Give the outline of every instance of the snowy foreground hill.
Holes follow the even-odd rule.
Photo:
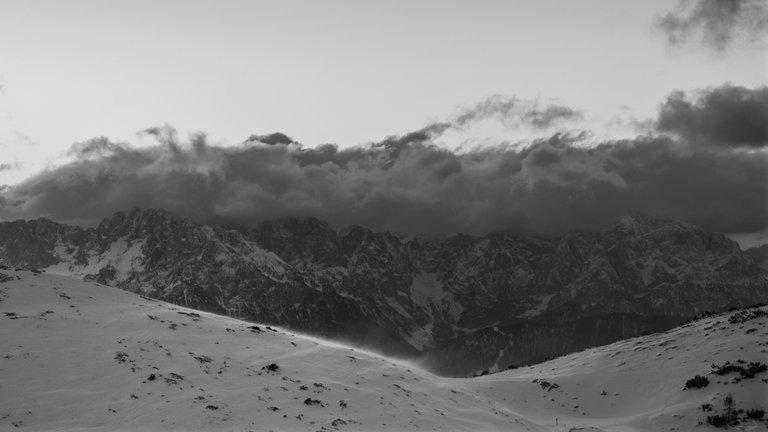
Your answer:
[[[68,277],[27,271],[1,270],[0,283],[0,430],[102,430],[365,431],[391,430],[500,431],[621,431],[716,430],[700,421],[722,411],[723,396],[732,394],[736,409],[768,409],[768,373],[762,371],[747,379],[735,370],[722,375],[711,374],[712,363],[743,365],[768,359],[768,308],[750,309],[700,320],[661,334],[637,338],[565,356],[546,363],[471,379],[442,378],[412,365],[348,347],[274,328],[167,304],[124,291]],[[704,388],[683,390],[687,380],[697,375],[708,377],[710,384]],[[737,427],[746,430],[766,430],[765,422],[747,419]],[[704,404],[711,404],[712,411],[702,411]]]

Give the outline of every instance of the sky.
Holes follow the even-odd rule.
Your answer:
[[[50,216],[68,220],[85,220],[84,216],[62,216],[26,194],[50,174],[83,165],[82,160],[104,161],[115,154],[81,152],[98,136],[124,149],[143,149],[161,159],[152,149],[172,142],[186,150],[205,133],[203,148],[236,149],[251,137],[282,131],[305,150],[327,143],[342,151],[428,128],[430,144],[458,155],[524,142],[517,152],[560,131],[589,130],[591,139],[569,140],[569,147],[595,147],[607,140],[671,134],[684,142],[709,140],[696,131],[680,129],[681,113],[662,125],[663,109],[707,102],[707,93],[755,101],[759,117],[768,77],[765,0],[566,1],[308,1],[106,1],[0,0],[0,185],[5,184],[5,210],[0,210],[0,218]],[[758,145],[736,144],[742,158],[748,146],[753,161],[766,157],[761,139]],[[482,231],[479,219],[444,229]],[[328,201],[310,206],[309,215],[328,216]],[[373,224],[382,229],[410,227],[392,222],[406,215]],[[720,229],[764,230],[752,223],[726,225]],[[221,218],[233,205],[217,203],[211,213]],[[725,84],[748,93],[728,92]],[[245,212],[251,217],[266,217],[261,213]],[[336,204],[358,203],[337,198]],[[531,121],[543,116],[553,122]],[[356,222],[342,217],[337,223]]]

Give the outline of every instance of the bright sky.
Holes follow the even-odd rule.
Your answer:
[[[15,167],[0,171],[0,183],[14,183],[61,158],[72,143],[99,136],[140,145],[139,130],[168,122],[183,134],[205,130],[216,143],[233,146],[254,133],[283,132],[308,145],[331,142],[346,147],[417,129],[493,94],[554,100],[584,110],[589,118],[607,122],[620,113],[649,118],[668,93],[676,89],[688,90],[730,82],[749,87],[768,84],[766,56],[754,46],[736,45],[724,53],[667,47],[664,36],[653,26],[657,16],[674,8],[677,2],[624,0],[496,1],[419,0],[415,1],[210,1],[0,0],[0,163]]]

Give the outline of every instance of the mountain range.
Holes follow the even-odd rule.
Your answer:
[[[678,221],[629,214],[601,232],[573,231],[557,238],[539,238],[502,233],[481,236],[459,235],[436,239],[373,231],[357,226],[337,230],[315,218],[288,218],[264,222],[251,227],[226,227],[199,223],[172,215],[163,209],[138,209],[113,215],[90,229],[40,219],[0,223],[0,265],[41,269],[115,287],[182,306],[285,327],[346,342],[391,355],[418,360],[426,368],[441,375],[458,376],[505,369],[643,334],[665,330],[704,313],[768,301],[768,271],[739,249],[736,243],[721,234],[708,232]]]

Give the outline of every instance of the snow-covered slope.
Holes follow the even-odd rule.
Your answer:
[[[719,375],[712,373],[712,364],[723,366],[727,361],[745,368],[751,362],[768,363],[768,306],[727,313],[692,322],[663,333],[635,338],[572,354],[540,364],[474,379],[467,387],[512,407],[531,421],[561,431],[563,427],[616,432],[677,430],[717,430],[706,424],[706,416],[723,413],[723,398],[732,394],[736,409],[761,409],[768,412],[768,372],[762,372],[748,379],[735,372]],[[735,429],[758,431],[768,431],[768,422],[748,420]],[[699,389],[684,389],[687,381],[697,375],[708,378],[711,384]],[[701,409],[704,404],[711,404],[711,412]]]
[[[501,404],[464,388],[469,381],[444,379],[403,363],[332,343],[242,321],[170,305],[116,289],[64,276],[2,270],[11,279],[0,284],[0,430],[205,430],[262,431],[325,430],[505,430],[538,431],[547,430],[525,420]]]
[[[768,408],[768,373],[762,371],[753,378],[739,378],[739,374],[712,375],[711,364],[768,361],[768,308],[750,309],[702,319],[664,333],[632,339],[573,354],[537,365],[471,379],[437,377],[412,365],[318,339],[152,300],[135,294],[70,277],[0,269],[0,430],[110,430],[357,431],[402,430],[489,431],[566,431],[573,430],[611,431],[714,430],[710,425],[696,426],[709,415],[720,413],[724,396],[731,393],[738,409]],[[707,376],[711,383],[704,388],[683,390],[687,380],[697,375]],[[767,431],[765,422],[747,421],[738,427],[744,430]],[[702,412],[703,404],[712,404],[713,411]]]

